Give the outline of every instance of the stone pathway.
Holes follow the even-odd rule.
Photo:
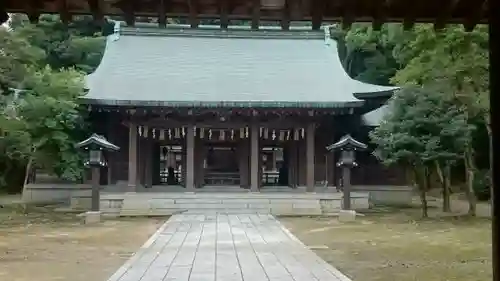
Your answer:
[[[108,281],[171,281],[175,280],[186,281],[293,281],[350,281],[344,275],[324,261],[306,247],[271,215],[243,214],[209,214],[197,215],[181,214],[172,216],[143,246],[139,251],[116,272]]]

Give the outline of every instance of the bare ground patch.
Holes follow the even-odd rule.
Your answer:
[[[107,220],[100,224],[90,226],[81,224],[81,219],[74,214],[55,213],[49,208],[28,208],[28,214],[24,214],[17,205],[8,206],[4,205],[0,210],[0,280],[23,281],[51,281],[60,280],[83,281],[105,281],[147,240],[166,219],[152,219],[148,218],[136,219]]]
[[[339,223],[336,218],[281,218],[282,223],[295,235],[326,261],[336,267],[355,281],[360,280],[380,281],[395,280],[402,281],[431,280],[480,281],[492,279],[491,264],[491,220],[484,218],[471,218],[451,216],[444,216],[435,210],[431,212],[432,219],[418,221],[419,209],[406,209],[402,210],[386,209],[367,215],[352,223]]]

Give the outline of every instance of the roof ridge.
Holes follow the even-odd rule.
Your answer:
[[[320,30],[318,31],[302,28],[296,28],[285,31],[275,28],[268,28],[256,30],[242,26],[231,26],[226,29],[221,29],[220,27],[212,25],[200,25],[199,28],[194,29],[187,25],[173,24],[163,28],[147,23],[139,23],[132,27],[126,26],[122,23],[116,21],[114,30],[116,39],[118,39],[119,35],[136,36],[171,36],[215,38],[234,38],[277,39],[299,39],[303,40],[320,39],[324,39],[324,32]]]

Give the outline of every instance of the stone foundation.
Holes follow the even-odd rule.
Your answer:
[[[144,193],[122,193],[120,194],[102,194],[101,199],[101,211],[108,216],[161,216],[184,212],[189,213],[204,213],[209,212],[232,213],[254,213],[278,215],[337,215],[341,209],[342,193],[324,194],[287,194],[265,193]],[[354,209],[360,210],[368,208],[368,194],[355,192],[352,196],[352,205]]]

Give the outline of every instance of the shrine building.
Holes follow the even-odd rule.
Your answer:
[[[125,192],[154,187],[161,190],[182,186],[187,192],[210,187],[238,187],[256,192],[269,186],[301,188],[313,193],[318,186],[336,186],[339,176],[335,169],[335,155],[327,152],[326,147],[348,133],[365,142],[370,128],[378,123],[381,108],[396,88],[364,83],[351,78],[344,70],[339,58],[336,41],[330,38],[329,27],[318,30],[291,26],[287,31],[264,26],[257,30],[239,26],[221,29],[217,26],[200,26],[196,29],[180,25],[169,25],[165,28],[139,23],[131,28],[117,22],[114,34],[108,36],[105,51],[100,65],[86,80],[88,93],[81,100],[89,108],[91,120],[97,132],[122,149],[118,152],[109,155],[108,166],[101,179],[101,184],[118,186]],[[353,184],[366,185],[403,184],[402,172],[384,167],[369,153],[358,156],[359,166],[353,172]]]

